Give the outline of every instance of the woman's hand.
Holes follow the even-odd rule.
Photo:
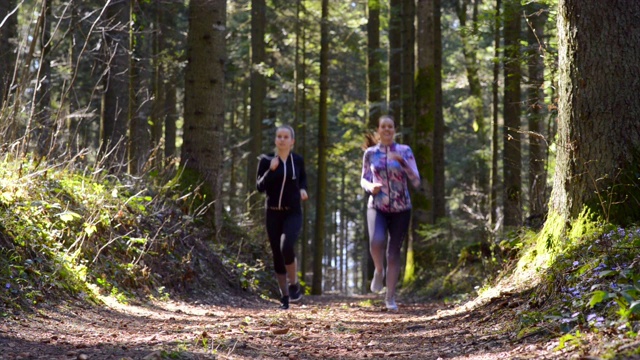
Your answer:
[[[403,164],[405,160],[404,159],[401,154],[400,154],[397,152],[390,152],[386,155],[388,159],[397,161],[401,164]]]
[[[278,156],[274,156],[274,157],[271,161],[270,166],[270,170],[273,171],[279,166],[279,160]]]
[[[382,185],[381,183],[372,183],[371,193],[374,195],[378,194],[381,191]]]
[[[301,189],[300,192],[301,199],[304,201],[308,199],[308,195],[306,191],[307,190]]]

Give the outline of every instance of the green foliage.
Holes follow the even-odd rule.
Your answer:
[[[451,297],[455,298],[464,297],[473,292],[500,273],[500,268],[505,261],[511,261],[507,255],[507,250],[498,245],[494,245],[482,237],[482,231],[472,223],[468,223],[461,219],[441,219],[437,225],[421,225],[417,231],[420,237],[414,240],[414,252],[416,268],[416,279],[407,289],[419,295],[438,298]]]
[[[179,202],[183,211],[188,214],[198,217],[206,212],[211,205],[209,199],[213,199],[210,187],[206,183],[202,176],[195,170],[187,167],[183,167],[177,170],[175,177],[169,182],[169,186],[174,186],[178,189],[172,200]]]
[[[613,174],[607,174],[595,180],[591,174],[589,174],[594,186],[595,190],[590,199],[586,201],[586,206],[592,214],[596,214],[602,218],[608,223],[612,223],[622,226],[628,226],[638,220],[638,214],[640,211],[640,173],[638,170],[640,167],[640,149],[629,149],[632,159]]]
[[[530,296],[530,309],[520,315],[520,334],[530,333],[540,328],[547,329],[555,328],[562,333],[556,350],[560,350],[569,345],[578,347],[583,344],[583,332],[616,332],[621,337],[636,338],[636,329],[633,324],[640,320],[640,272],[636,265],[640,259],[640,227],[623,228],[596,221],[586,210],[581,217],[570,224],[560,224],[552,218],[525,251],[527,263],[540,265],[536,277],[529,272],[530,285],[535,284]],[[518,267],[510,280],[523,279],[524,267]],[[538,249],[538,253],[530,249]]]
[[[195,216],[183,214],[174,203],[193,204],[196,192],[179,193],[176,186],[170,183],[156,190],[147,183],[136,183],[118,180],[115,176],[102,176],[96,173],[89,177],[86,171],[75,169],[76,164],[66,163],[63,169],[54,171],[28,160],[16,161],[6,159],[0,166],[1,182],[0,197],[0,280],[3,290],[0,294],[3,305],[11,307],[22,307],[38,304],[53,294],[61,298],[71,296],[98,303],[101,296],[109,296],[121,302],[143,295],[159,299],[167,299],[172,290],[184,286],[185,277],[189,274],[191,255],[179,246],[199,231],[194,225]],[[249,267],[244,271],[249,275],[253,268]]]
[[[566,334],[561,337],[560,337],[558,346],[555,349],[556,351],[564,349],[567,344],[570,344],[574,346],[578,346],[582,344],[583,338],[583,337],[581,333],[578,329],[575,334]]]

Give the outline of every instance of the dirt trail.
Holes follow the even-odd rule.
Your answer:
[[[568,354],[552,353],[554,343],[540,338],[530,337],[516,342],[514,331],[505,328],[503,322],[514,310],[497,301],[469,312],[455,313],[441,304],[399,302],[399,312],[386,312],[379,296],[342,296],[324,295],[319,297],[307,296],[301,305],[293,305],[289,311],[278,310],[275,302],[240,299],[227,306],[174,302],[161,302],[153,305],[125,306],[114,304],[105,309],[91,308],[69,305],[43,309],[28,316],[21,315],[4,318],[0,324],[0,359],[297,359],[357,359],[400,358],[423,359],[539,359],[566,358]]]

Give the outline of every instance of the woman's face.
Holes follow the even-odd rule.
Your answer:
[[[378,136],[379,134],[382,144],[390,144],[393,142],[395,135],[395,126],[393,120],[387,118],[383,118],[379,123],[378,132]]]
[[[285,128],[281,128],[276,131],[275,146],[280,150],[289,151],[293,146],[295,141],[292,136],[290,131]]]

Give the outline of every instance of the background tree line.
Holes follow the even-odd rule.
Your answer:
[[[587,108],[573,96],[599,103],[608,80],[599,73],[610,64],[637,63],[638,47],[624,44],[627,56],[592,63],[571,52],[573,41],[596,42],[598,31],[570,18],[568,26],[584,26],[585,38],[565,38],[559,13],[593,15],[603,10],[595,4],[578,9],[574,1],[464,0],[361,0],[357,1],[205,0],[106,0],[4,0],[0,6],[0,131],[4,153],[52,163],[77,156],[92,170],[162,181],[176,175],[201,201],[184,205],[188,212],[204,211],[220,235],[225,222],[250,229],[261,228],[262,198],[255,191],[256,156],[271,149],[275,125],[288,122],[296,128],[296,149],[305,159],[310,180],[310,201],[305,204],[303,232],[300,243],[301,272],[314,293],[364,291],[371,273],[364,217],[365,196],[359,185],[363,135],[377,126],[377,117],[385,112],[393,115],[399,127],[399,141],[412,145],[424,183],[415,193],[412,229],[406,250],[405,286],[442,295],[470,290],[518,247],[513,233],[524,225],[540,228],[551,211],[565,219],[578,217],[586,206],[611,221],[628,222],[638,221],[637,177],[638,143],[637,102],[621,95],[600,108]],[[616,10],[639,7],[634,2],[621,0],[605,21],[615,23]],[[457,272],[459,262],[477,263],[482,273]],[[258,231],[247,230],[246,239],[258,243],[264,241]],[[591,137],[590,129],[596,129],[593,141],[580,147],[575,144]],[[638,84],[631,83],[619,92],[637,90]],[[580,111],[602,117],[576,116]],[[603,32],[603,39],[620,35]],[[611,128],[601,124],[609,118]],[[621,117],[621,108],[631,111]],[[450,278],[463,279],[454,285]]]

